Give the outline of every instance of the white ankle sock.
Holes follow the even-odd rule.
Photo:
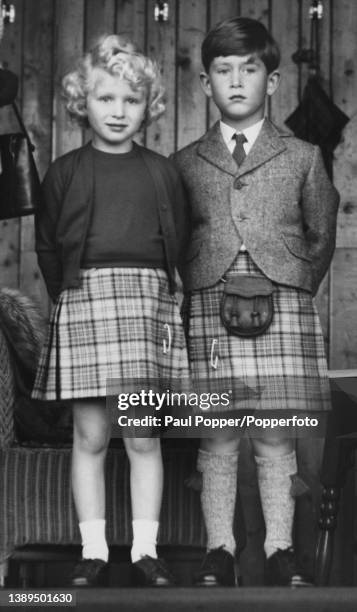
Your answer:
[[[133,542],[131,552],[131,561],[134,563],[144,556],[147,555],[153,558],[157,558],[156,546],[159,523],[158,521],[143,519],[137,519],[132,521],[133,535]]]
[[[106,562],[108,561],[109,552],[105,535],[105,529],[106,521],[103,519],[96,519],[94,520],[84,521],[79,523],[79,527],[82,540],[82,557],[86,559],[100,559]]]

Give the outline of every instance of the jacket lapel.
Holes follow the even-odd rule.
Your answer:
[[[237,175],[241,176],[257,168],[285,150],[286,148],[284,141],[276,127],[266,118],[260,132],[251,150],[241,165],[238,170]]]
[[[279,154],[286,149],[284,142],[279,132],[269,120],[265,119],[260,133],[251,150],[238,170],[238,168],[223,139],[219,125],[219,121],[206,133],[199,143],[197,151],[198,155],[204,158],[209,162],[224,171],[234,176],[241,176],[253,170],[267,161]]]
[[[209,131],[204,135],[199,143],[197,151],[198,155],[202,157],[225,172],[235,176],[237,175],[237,166],[223,139],[219,125],[219,121],[217,121]]]

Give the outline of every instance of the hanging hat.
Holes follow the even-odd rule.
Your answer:
[[[18,78],[13,72],[4,69],[0,69],[0,107],[8,105],[13,103],[16,97],[18,89]]]

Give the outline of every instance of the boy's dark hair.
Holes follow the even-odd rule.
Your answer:
[[[201,52],[202,62],[207,74],[211,64],[215,57],[223,57],[231,55],[237,55],[244,56],[252,53],[257,54],[264,64],[269,74],[279,66],[280,58],[280,53],[278,45],[262,23],[254,19],[242,17],[237,17],[220,22],[209,31],[202,44]]]

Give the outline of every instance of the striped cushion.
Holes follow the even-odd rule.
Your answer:
[[[20,447],[14,447],[0,454],[0,563],[10,556],[14,548],[28,544],[72,544],[81,543],[72,499],[70,483],[70,449],[59,449],[47,448],[35,449]],[[195,448],[168,448],[164,450],[165,484],[159,539],[160,544],[190,546],[203,546],[205,542],[205,533],[201,518],[199,495],[184,485],[184,480],[191,473],[195,460]],[[107,531],[109,544],[129,545],[131,541],[131,519],[129,489],[129,474],[128,463],[124,449],[109,449],[107,461]]]

